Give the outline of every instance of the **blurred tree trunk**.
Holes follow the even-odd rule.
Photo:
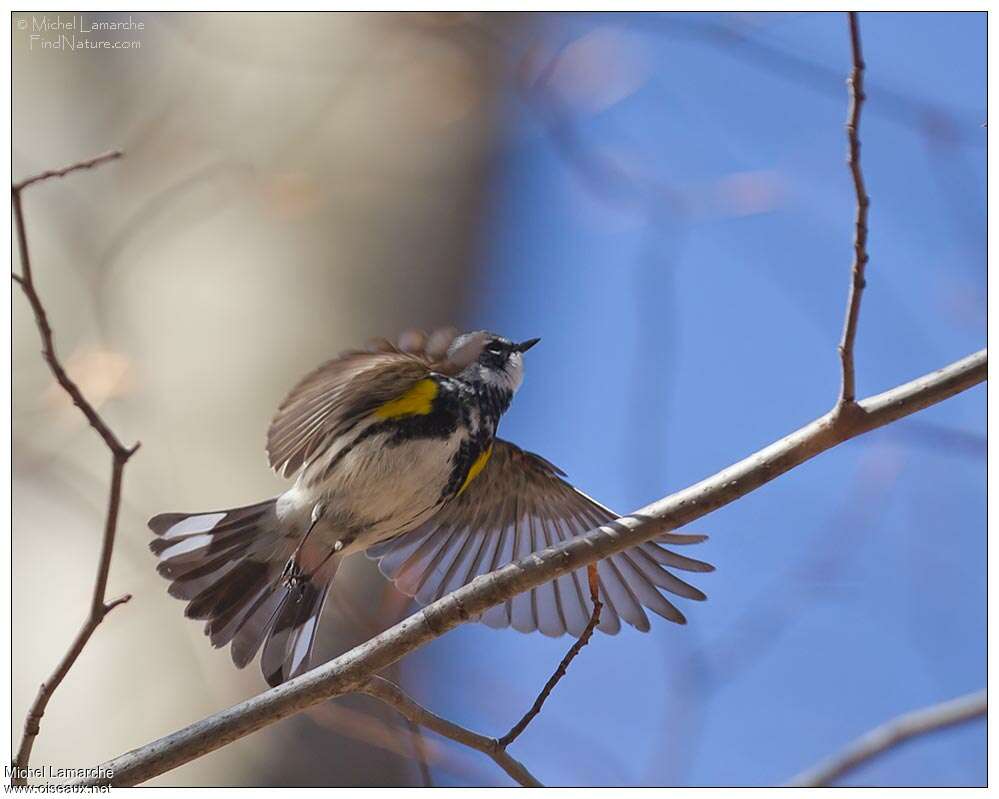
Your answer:
[[[99,759],[252,694],[263,685],[255,667],[236,673],[225,652],[214,652],[154,571],[144,521],[158,511],[239,505],[283,490],[266,466],[262,440],[271,415],[287,388],[316,364],[375,335],[394,335],[405,328],[462,321],[490,168],[497,82],[494,52],[469,39],[453,14],[323,14],[133,14],[145,30],[102,35],[139,41],[139,49],[104,51],[45,50],[14,30],[14,176],[117,146],[127,153],[121,163],[80,180],[39,185],[25,200],[38,283],[55,322],[57,342],[73,376],[123,436],[145,444],[131,465],[109,591],[132,592],[136,599],[78,665],[70,686],[53,701],[34,761],[77,764]],[[37,335],[23,303],[14,303],[15,609],[31,604],[32,614],[15,613],[14,716],[20,719],[42,676],[61,655],[83,597],[103,503],[106,460],[37,357]],[[319,714],[301,718],[163,778],[161,784],[332,785],[413,783],[407,738],[373,717],[368,733]],[[115,703],[98,737],[80,739],[73,725],[94,712],[95,697],[146,696],[142,714]],[[339,577],[361,596],[383,596],[383,583],[361,558]],[[337,618],[320,645],[332,654],[369,635],[351,619]],[[60,591],[37,593],[38,563]],[[84,15],[86,20],[127,18],[119,15]]]

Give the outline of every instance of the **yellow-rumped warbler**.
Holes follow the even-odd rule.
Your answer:
[[[379,339],[366,350],[346,352],[307,375],[287,396],[272,422],[266,443],[271,467],[286,478],[298,473],[295,485],[279,497],[245,507],[197,514],[168,513],[150,519],[159,573],[171,581],[169,594],[188,601],[186,616],[207,621],[205,631],[216,648],[230,643],[235,666],[243,668],[263,645],[260,669],[272,686],[308,670],[319,617],[341,559],[363,550],[401,591],[425,605],[488,571],[617,518],[616,514],[565,482],[561,470],[542,458],[495,437],[497,426],[522,381],[523,355],[538,339],[517,344],[483,330],[458,336],[450,327],[427,335],[414,330],[404,334],[396,345]],[[705,537],[668,533],[598,563],[603,611],[598,629],[614,635],[622,619],[644,632],[650,628],[643,606],[678,624],[686,620],[658,589],[699,601],[705,595],[663,568],[710,572],[711,565],[667,551],[660,544],[691,544]],[[581,634],[592,611],[585,571],[563,576],[490,609],[480,619],[489,626],[550,635]]]

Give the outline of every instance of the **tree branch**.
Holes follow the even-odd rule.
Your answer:
[[[593,607],[589,621],[578,639],[574,642],[525,715],[500,739],[489,738],[470,731],[436,715],[419,705],[404,693],[400,687],[383,678],[375,676],[361,687],[360,691],[380,699],[394,707],[418,730],[417,725],[423,725],[450,739],[487,754],[524,787],[544,787],[520,763],[508,755],[506,750],[513,741],[522,734],[541,710],[545,702],[559,681],[566,675],[568,667],[581,650],[589,641],[600,619],[602,604],[599,598],[599,579],[596,567],[592,562],[587,568],[590,597]]]
[[[114,775],[83,784],[135,785],[220,748],[255,731],[333,697],[361,689],[372,676],[423,645],[511,597],[645,541],[666,530],[678,528],[736,500],[834,446],[944,400],[987,379],[987,350],[981,350],[945,367],[856,404],[837,408],[781,439],[695,485],[653,503],[631,515],[528,556],[473,581],[419,611],[374,638],[299,677],[103,764]]]
[[[40,730],[40,723],[52,696],[80,655],[92,635],[108,613],[131,598],[128,594],[108,602],[105,597],[118,520],[124,466],[140,445],[125,447],[65,371],[55,351],[53,334],[46,311],[34,283],[21,198],[23,190],[32,185],[50,178],[61,177],[78,170],[91,168],[121,157],[121,152],[111,152],[58,170],[49,171],[12,185],[12,205],[20,253],[21,274],[11,274],[30,304],[42,342],[42,354],[56,380],[100,436],[111,453],[112,465],[109,496],[101,547],[91,600],[89,614],[61,660],[47,680],[41,684],[26,716],[23,735],[17,752],[13,760],[12,785],[27,785],[27,769],[34,742]]]
[[[52,331],[45,308],[35,287],[22,207],[22,193],[25,188],[47,179],[55,177],[62,177],[78,170],[90,168],[120,157],[122,153],[115,151],[59,169],[46,172],[12,185],[12,202],[22,270],[20,275],[12,274],[12,278],[20,285],[32,309],[43,346],[42,355],[59,384],[97,432],[112,453],[127,460],[138,447],[138,443],[129,449],[124,446],[94,408],[86,399],[74,381],[68,376],[55,351]]]
[[[855,402],[855,377],[854,348],[862,295],[865,285],[865,272],[869,257],[867,251],[869,198],[867,194],[860,159],[860,148],[859,129],[862,106],[865,99],[863,79],[865,66],[862,55],[857,12],[848,12],[853,67],[848,81],[850,100],[846,128],[849,146],[848,163],[852,175],[856,197],[854,256],[851,272],[852,276],[842,337],[839,349],[842,371],[842,384],[839,402],[841,406]]]
[[[485,736],[467,729],[435,714],[422,706],[402,691],[398,684],[374,675],[355,689],[376,698],[393,707],[409,721],[427,728],[444,737],[481,752],[489,756],[508,774],[523,787],[544,787],[520,762],[507,753],[505,747],[496,739]]]
[[[12,185],[12,190],[16,195],[32,184],[44,181],[53,178],[62,178],[73,172],[93,168],[123,157],[123,153],[118,150],[111,150],[92,158],[77,162],[57,170],[49,170],[21,181]]]
[[[787,785],[798,787],[817,787],[828,786],[849,772],[888,751],[898,747],[913,738],[973,720],[987,715],[987,692],[983,690],[902,715],[870,731],[852,743],[839,753],[795,777]]]

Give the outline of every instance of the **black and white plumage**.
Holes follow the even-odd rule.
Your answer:
[[[523,377],[523,354],[536,340],[519,345],[483,331],[458,336],[451,329],[432,333],[407,332],[395,345],[380,339],[366,350],[347,352],[310,373],[290,392],[271,423],[267,449],[272,468],[285,477],[297,476],[294,486],[277,498],[243,508],[199,514],[162,514],[150,520],[159,572],[171,581],[170,594],[188,601],[187,616],[204,620],[213,646],[231,645],[232,660],[242,668],[262,649],[261,668],[268,682],[275,685],[309,669],[319,617],[342,558],[364,550],[401,591],[425,605],[488,571],[618,518],[614,513],[565,482],[563,473],[544,459],[496,437],[496,429]],[[650,629],[646,609],[680,624],[686,619],[661,591],[695,600],[705,595],[667,570],[711,571],[710,565],[669,551],[663,546],[693,544],[705,537],[670,533],[599,562],[598,569],[603,610],[599,630],[616,634],[622,620],[641,630]],[[486,612],[481,620],[490,626],[554,635],[581,633],[592,611],[585,570],[538,587]]]

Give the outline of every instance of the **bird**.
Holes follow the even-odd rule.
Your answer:
[[[207,512],[158,514],[149,520],[158,573],[170,581],[168,594],[187,602],[185,616],[206,622],[204,630],[214,648],[229,646],[234,665],[242,669],[260,653],[260,669],[269,686],[280,684],[311,669],[318,623],[341,562],[363,551],[401,592],[424,606],[484,573],[615,520],[620,516],[570,484],[563,471],[545,459],[497,436],[497,427],[524,378],[524,356],[540,339],[517,342],[484,330],[462,333],[451,327],[431,331],[407,330],[394,342],[376,338],[364,348],[346,351],[310,372],[293,387],[276,412],[268,430],[266,450],[271,469],[294,484],[279,496],[243,507]],[[661,591],[696,601],[706,595],[670,571],[709,572],[713,566],[665,548],[701,542],[707,537],[673,531],[599,561],[597,568],[601,614],[597,630],[616,635],[623,621],[643,632],[651,629],[646,609],[672,622],[686,624],[684,615]],[[489,626],[554,636],[583,634],[592,613],[586,569],[566,574],[486,610],[478,620]]]

